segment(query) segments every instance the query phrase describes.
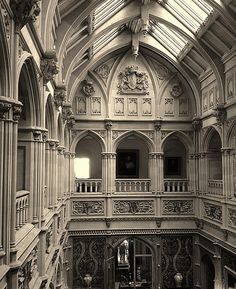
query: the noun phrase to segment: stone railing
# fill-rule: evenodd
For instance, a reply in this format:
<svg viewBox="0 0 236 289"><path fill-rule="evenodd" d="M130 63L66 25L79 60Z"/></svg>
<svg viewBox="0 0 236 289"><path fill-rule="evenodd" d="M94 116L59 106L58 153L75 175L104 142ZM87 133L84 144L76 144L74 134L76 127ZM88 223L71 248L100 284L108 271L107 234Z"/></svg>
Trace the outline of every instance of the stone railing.
<svg viewBox="0 0 236 289"><path fill-rule="evenodd" d="M164 191L167 192L189 192L189 180L185 179L164 179Z"/></svg>
<svg viewBox="0 0 236 289"><path fill-rule="evenodd" d="M221 180L208 180L208 194L218 196L222 196L223 194L223 181Z"/></svg>
<svg viewBox="0 0 236 289"><path fill-rule="evenodd" d="M150 192L151 179L117 179L115 182L116 188L116 192Z"/></svg>
<svg viewBox="0 0 236 289"><path fill-rule="evenodd" d="M19 230L22 226L28 222L29 210L29 192L27 191L18 191L16 194L16 230Z"/></svg>
<svg viewBox="0 0 236 289"><path fill-rule="evenodd" d="M75 192L84 193L86 193L91 192L89 193L95 192L95 193L103 191L102 190L102 180L100 179L76 179L75 182Z"/></svg>

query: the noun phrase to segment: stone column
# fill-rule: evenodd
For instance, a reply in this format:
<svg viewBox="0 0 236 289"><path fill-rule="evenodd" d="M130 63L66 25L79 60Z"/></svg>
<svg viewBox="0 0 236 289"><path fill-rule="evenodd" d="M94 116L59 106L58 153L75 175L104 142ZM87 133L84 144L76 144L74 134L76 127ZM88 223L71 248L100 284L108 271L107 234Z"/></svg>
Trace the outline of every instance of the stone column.
<svg viewBox="0 0 236 289"><path fill-rule="evenodd" d="M221 253L221 249L218 243L219 242L214 242L216 243L213 243L215 248L214 257L213 255L214 261L215 272L214 289L221 289L223 288L222 267Z"/></svg>
<svg viewBox="0 0 236 289"><path fill-rule="evenodd" d="M193 238L193 277L194 289L198 289L201 288L201 274L200 267L201 257L200 252L199 239L199 235L194 235Z"/></svg>
<svg viewBox="0 0 236 289"><path fill-rule="evenodd" d="M57 201L60 201L64 192L64 182L66 175L65 167L64 166L64 156L65 148L61 146L58 146L57 149L58 153L57 157L57 161L58 167L57 165L58 177L58 187L57 185L58 190L58 194Z"/></svg>
<svg viewBox="0 0 236 289"><path fill-rule="evenodd" d="M223 189L223 194L225 197L225 199L230 199L232 198L234 193L233 176L233 157L234 159L233 153L233 149L228 147L225 147L221 149L222 155L222 169Z"/></svg>
<svg viewBox="0 0 236 289"><path fill-rule="evenodd" d="M189 162L188 167L188 171L189 187L189 192L192 193L196 193L196 182L197 184L196 175L196 163L198 158L197 154L190 154L188 160Z"/></svg>
<svg viewBox="0 0 236 289"><path fill-rule="evenodd" d="M154 194L156 194L157 190L157 186L158 180L157 180L159 177L157 173L157 164L156 162L157 156L155 152L150 152L149 155L149 177L151 181L150 187L149 191L150 191Z"/></svg>
<svg viewBox="0 0 236 289"><path fill-rule="evenodd" d="M109 193L108 192L108 179L109 175L108 170L108 153L104 152L102 154L102 192L105 194Z"/></svg>
<svg viewBox="0 0 236 289"><path fill-rule="evenodd" d="M158 178L157 187L157 193L159 194L163 194L164 190L164 153L160 152L158 152L157 155L157 164L156 162L157 168L157 174Z"/></svg>
<svg viewBox="0 0 236 289"><path fill-rule="evenodd" d="M206 193L208 189L208 162L207 153L205 152L201 152L200 155L199 172L199 188L200 194L206 194Z"/></svg>

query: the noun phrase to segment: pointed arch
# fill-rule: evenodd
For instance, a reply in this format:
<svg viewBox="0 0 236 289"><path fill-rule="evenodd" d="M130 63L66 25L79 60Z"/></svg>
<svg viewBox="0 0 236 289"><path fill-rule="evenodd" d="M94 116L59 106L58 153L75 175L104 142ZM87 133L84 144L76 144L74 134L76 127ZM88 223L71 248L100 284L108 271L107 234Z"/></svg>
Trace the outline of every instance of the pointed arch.
<svg viewBox="0 0 236 289"><path fill-rule="evenodd" d="M214 132L217 132L220 138L221 142L221 144L223 143L222 140L221 133L219 129L218 129L214 126L209 126L206 131L203 137L202 142L202 147L203 151L208 151L210 141Z"/></svg>
<svg viewBox="0 0 236 289"><path fill-rule="evenodd" d="M115 152L117 148L122 141L126 138L130 136L136 136L138 138L142 139L147 145L149 152L155 151L154 150L154 144L153 142L148 136L141 132L140 131L132 130L133 131L128 131L119 136L115 141L113 145L114 149Z"/></svg>
<svg viewBox="0 0 236 289"><path fill-rule="evenodd" d="M181 131L175 131L171 132L162 140L161 145L161 149L163 152L165 144L170 138L171 137L176 136L180 142L182 142L185 147L186 151L189 153L193 153L194 151L194 145L192 139L185 133Z"/></svg>
<svg viewBox="0 0 236 289"><path fill-rule="evenodd" d="M73 140L70 148L71 152L75 152L76 147L79 141L83 139L84 137L89 136L90 136L97 140L100 145L103 152L107 151L106 150L106 146L105 142L101 136L97 133L91 130L86 130L81 133L76 135L76 136Z"/></svg>

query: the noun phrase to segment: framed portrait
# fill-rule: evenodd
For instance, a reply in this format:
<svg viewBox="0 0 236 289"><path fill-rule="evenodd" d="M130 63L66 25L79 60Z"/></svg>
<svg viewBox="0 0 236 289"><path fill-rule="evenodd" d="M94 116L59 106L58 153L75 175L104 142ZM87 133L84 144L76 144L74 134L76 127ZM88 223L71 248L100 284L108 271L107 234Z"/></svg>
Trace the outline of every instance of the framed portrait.
<svg viewBox="0 0 236 289"><path fill-rule="evenodd" d="M121 150L117 150L117 154L116 171L116 177L119 178L138 178L139 176L139 151L137 150L131 150L119 149Z"/></svg>
<svg viewBox="0 0 236 289"><path fill-rule="evenodd" d="M165 163L164 161L165 167L165 177L177 176L181 176L182 174L182 169L181 171L182 163L181 157L165 157Z"/></svg>

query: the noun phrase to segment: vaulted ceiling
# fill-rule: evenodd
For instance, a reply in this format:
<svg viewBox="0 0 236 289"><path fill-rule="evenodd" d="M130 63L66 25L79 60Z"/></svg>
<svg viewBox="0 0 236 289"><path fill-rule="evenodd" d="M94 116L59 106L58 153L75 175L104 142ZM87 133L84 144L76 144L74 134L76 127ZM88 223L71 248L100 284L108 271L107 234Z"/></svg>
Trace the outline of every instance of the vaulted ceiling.
<svg viewBox="0 0 236 289"><path fill-rule="evenodd" d="M51 34L52 44L56 48L59 62L60 72L57 81L66 83L70 91L76 79L82 75L101 58L117 53L123 49L132 49L135 58L141 46L161 55L179 69L185 70L190 77L197 79L208 70L212 70L216 75L223 70L223 61L235 47L236 41L236 0L104 0L59 0L53 9L52 28ZM223 79L218 80L223 83Z"/></svg>

